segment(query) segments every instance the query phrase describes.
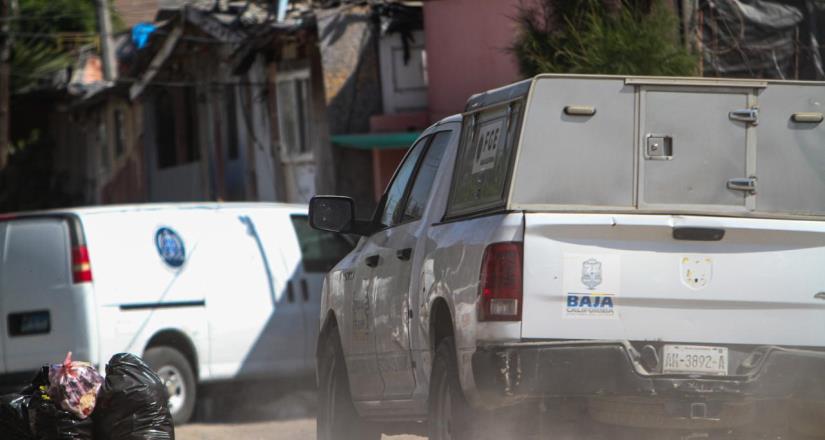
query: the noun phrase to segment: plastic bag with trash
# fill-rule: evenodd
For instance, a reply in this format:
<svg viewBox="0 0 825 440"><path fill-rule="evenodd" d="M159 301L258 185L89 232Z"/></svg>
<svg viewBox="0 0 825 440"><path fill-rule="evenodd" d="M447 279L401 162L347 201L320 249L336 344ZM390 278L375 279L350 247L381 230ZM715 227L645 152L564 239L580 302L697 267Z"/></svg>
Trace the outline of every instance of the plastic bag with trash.
<svg viewBox="0 0 825 440"><path fill-rule="evenodd" d="M174 440L174 426L168 406L168 393L165 385L155 372L139 358L131 354L121 353L113 356L106 367L106 378L98 394L98 400L93 416L96 440Z"/></svg>
<svg viewBox="0 0 825 440"><path fill-rule="evenodd" d="M60 408L73 414L82 420L90 416L95 407L98 392L103 382L103 378L91 364L86 362L72 361L70 351L62 364L54 364L49 368L48 377L49 384L48 395Z"/></svg>
<svg viewBox="0 0 825 440"><path fill-rule="evenodd" d="M30 430L35 440L93 440L93 423L90 418L80 419L73 413L63 410L57 406L55 401L49 395L50 386L49 373L53 368L49 366L44 366L33 379L30 384L20 392L28 398L28 417Z"/></svg>

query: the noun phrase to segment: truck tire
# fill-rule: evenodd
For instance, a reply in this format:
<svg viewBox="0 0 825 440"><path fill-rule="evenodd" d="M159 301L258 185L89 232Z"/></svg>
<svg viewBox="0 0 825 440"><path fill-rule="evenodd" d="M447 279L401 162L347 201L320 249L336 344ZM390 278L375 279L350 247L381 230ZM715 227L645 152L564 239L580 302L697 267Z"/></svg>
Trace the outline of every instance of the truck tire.
<svg viewBox="0 0 825 440"><path fill-rule="evenodd" d="M455 345L452 337L446 337L439 343L435 353L430 381L430 393L428 417L429 440L468 440L477 438L472 431L472 411L465 398L459 382Z"/></svg>
<svg viewBox="0 0 825 440"><path fill-rule="evenodd" d="M377 440L381 438L381 433L378 427L366 422L358 415L352 400L346 367L337 330L333 328L319 343L318 375L319 379L319 408L316 420L316 435L318 440Z"/></svg>
<svg viewBox="0 0 825 440"><path fill-rule="evenodd" d="M192 367L184 355L174 348L163 346L158 346L147 349L143 356L144 360L159 376L166 383L169 394L169 408L174 422L176 426L182 425L190 420L194 411L196 395L196 382Z"/></svg>

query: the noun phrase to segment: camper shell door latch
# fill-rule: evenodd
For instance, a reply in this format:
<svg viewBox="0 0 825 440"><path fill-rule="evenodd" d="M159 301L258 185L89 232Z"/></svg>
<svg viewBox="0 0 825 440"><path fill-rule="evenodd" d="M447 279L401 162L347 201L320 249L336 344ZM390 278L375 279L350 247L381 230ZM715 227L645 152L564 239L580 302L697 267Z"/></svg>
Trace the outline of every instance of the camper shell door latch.
<svg viewBox="0 0 825 440"><path fill-rule="evenodd" d="M728 115L730 120L748 123L754 126L758 124L758 107L751 107L753 108L735 110L728 113Z"/></svg>
<svg viewBox="0 0 825 440"><path fill-rule="evenodd" d="M727 188L731 190L741 191L746 192L750 194L756 194L757 184L757 177L747 177L745 178L737 178L729 179L727 183Z"/></svg>
<svg viewBox="0 0 825 440"><path fill-rule="evenodd" d="M646 137L645 154L645 158L649 160L671 160L673 157L673 140L671 136L659 134L648 134Z"/></svg>

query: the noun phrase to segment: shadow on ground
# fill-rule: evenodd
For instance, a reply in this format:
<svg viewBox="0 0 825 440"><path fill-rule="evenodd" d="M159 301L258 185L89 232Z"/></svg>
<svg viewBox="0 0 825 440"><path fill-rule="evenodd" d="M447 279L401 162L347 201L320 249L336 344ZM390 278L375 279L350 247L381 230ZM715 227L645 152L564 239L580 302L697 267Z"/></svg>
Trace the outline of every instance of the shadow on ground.
<svg viewBox="0 0 825 440"><path fill-rule="evenodd" d="M212 385L198 390L200 394L194 422L203 424L216 423L243 423L282 420L295 420L315 417L317 409L317 393L312 382L308 380L285 383L267 382L254 382L238 384Z"/></svg>

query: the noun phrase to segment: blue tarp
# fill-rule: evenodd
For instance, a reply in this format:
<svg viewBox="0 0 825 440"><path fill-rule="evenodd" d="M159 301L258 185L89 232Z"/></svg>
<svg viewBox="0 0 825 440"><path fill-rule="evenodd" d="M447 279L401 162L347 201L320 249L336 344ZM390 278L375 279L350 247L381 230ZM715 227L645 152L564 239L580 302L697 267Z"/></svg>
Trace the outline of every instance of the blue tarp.
<svg viewBox="0 0 825 440"><path fill-rule="evenodd" d="M135 46L139 49L145 47L148 42L149 36L157 29L155 25L151 23L146 22L142 22L135 25L132 29L132 41Z"/></svg>

